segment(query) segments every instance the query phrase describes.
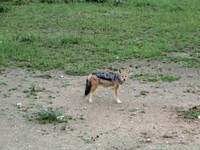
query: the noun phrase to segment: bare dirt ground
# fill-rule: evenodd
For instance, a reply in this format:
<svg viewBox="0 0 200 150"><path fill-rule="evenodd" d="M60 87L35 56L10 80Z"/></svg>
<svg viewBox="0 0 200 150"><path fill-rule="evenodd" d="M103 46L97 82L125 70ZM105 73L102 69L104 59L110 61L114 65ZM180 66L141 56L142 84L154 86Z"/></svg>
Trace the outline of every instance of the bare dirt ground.
<svg viewBox="0 0 200 150"><path fill-rule="evenodd" d="M160 72L180 76L180 80L169 82L158 81L154 82L139 81L133 78L128 79L127 84L120 87L120 97L123 104L118 104L115 102L112 89L98 88L94 95L94 104L87 103L87 98L83 96L86 76L70 76L56 70L48 72L29 72L23 69L16 68L12 68L1 70L0 75L0 150L7 150L92 150L96 149L103 150L133 150L137 149L148 150L164 150L168 149L173 150L200 150L200 119L189 120L178 116L175 108L187 108L200 103L200 76L199 69L189 68L184 68L177 64L165 64L158 62L146 62L138 60L129 60L122 63L116 63L112 64L112 68L118 68L118 66L126 68L130 66L131 74L142 73L140 72L160 74ZM39 124L34 121L28 121L24 115L32 113L34 106L38 106L58 108L66 115L70 115L76 117L82 116L82 119L71 120L67 123L53 124ZM37 97L29 97L26 92L34 82L36 88L43 90L37 92ZM18 103L22 104L21 109L16 106ZM146 91L146 94L141 94L141 91Z"/></svg>

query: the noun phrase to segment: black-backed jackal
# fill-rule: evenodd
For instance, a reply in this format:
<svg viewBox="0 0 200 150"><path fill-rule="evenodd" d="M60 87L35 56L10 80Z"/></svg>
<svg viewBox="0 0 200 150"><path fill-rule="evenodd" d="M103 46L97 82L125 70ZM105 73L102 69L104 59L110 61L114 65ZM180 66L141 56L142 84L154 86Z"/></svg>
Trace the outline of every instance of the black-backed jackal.
<svg viewBox="0 0 200 150"><path fill-rule="evenodd" d="M112 87L114 90L115 98L117 102L117 103L121 103L121 100L119 98L118 89L121 84L123 84L128 76L128 72L124 71L119 71L119 73L107 72L109 73L103 72L99 72L90 74L87 78L86 80L85 91L85 93L86 97L89 93L89 97L88 99L89 103L92 103L93 101L92 96L95 91L99 85L103 85L102 86L107 88L108 87Z"/></svg>

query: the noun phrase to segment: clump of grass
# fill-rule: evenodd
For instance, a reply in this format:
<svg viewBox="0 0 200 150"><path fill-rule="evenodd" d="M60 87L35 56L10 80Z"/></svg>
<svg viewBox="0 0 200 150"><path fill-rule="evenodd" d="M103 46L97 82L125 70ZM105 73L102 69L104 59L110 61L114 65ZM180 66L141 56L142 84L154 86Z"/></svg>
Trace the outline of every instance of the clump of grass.
<svg viewBox="0 0 200 150"><path fill-rule="evenodd" d="M67 116L63 115L64 114L57 109L49 108L46 109L42 108L40 109L38 109L38 111L33 113L33 114L28 116L29 121L36 121L41 124L54 123L61 123L68 122L68 120L74 120L75 118L71 116Z"/></svg>
<svg viewBox="0 0 200 150"><path fill-rule="evenodd" d="M51 100L51 99L55 99L55 97L51 95L48 95L48 99Z"/></svg>
<svg viewBox="0 0 200 150"><path fill-rule="evenodd" d="M85 144L91 144L95 142L95 140L92 136L92 138L85 138L84 135L78 135L77 137L83 140ZM84 132L84 134L85 134L85 133Z"/></svg>
<svg viewBox="0 0 200 150"><path fill-rule="evenodd" d="M135 74L131 76L131 78L135 78L135 79L144 81L155 82L159 81L159 77L158 79L155 75L147 73L138 73L140 74Z"/></svg>
<svg viewBox="0 0 200 150"><path fill-rule="evenodd" d="M5 6L0 6L0 13L3 13L8 12L9 8Z"/></svg>
<svg viewBox="0 0 200 150"><path fill-rule="evenodd" d="M184 128L182 131L183 134L196 135L198 135L198 130L197 132L195 128Z"/></svg>
<svg viewBox="0 0 200 150"><path fill-rule="evenodd" d="M84 116L82 115L80 115L79 118L81 120L85 120Z"/></svg>
<svg viewBox="0 0 200 150"><path fill-rule="evenodd" d="M145 114L146 113L144 109L138 112L141 113Z"/></svg>
<svg viewBox="0 0 200 150"><path fill-rule="evenodd" d="M157 75L146 73L141 73L139 74L135 74L130 77L133 78L134 78L138 80L153 82L162 81L166 82L170 82L175 81L180 79L180 76L167 74L161 74Z"/></svg>
<svg viewBox="0 0 200 150"><path fill-rule="evenodd" d="M11 88L7 91L15 91L19 89L16 87L12 87L14 88Z"/></svg>
<svg viewBox="0 0 200 150"><path fill-rule="evenodd" d="M81 37L77 36L73 36L61 35L56 35L58 36L53 35L55 36L45 39L41 39L41 46L49 48L56 48L54 49L61 48L66 48L67 46L80 45L82 40Z"/></svg>
<svg viewBox="0 0 200 150"><path fill-rule="evenodd" d="M84 144L91 144L95 142L91 139L84 139L82 140L86 143Z"/></svg>
<svg viewBox="0 0 200 150"><path fill-rule="evenodd" d="M32 3L45 3L52 4L59 3L63 3L78 2L84 2L82 1L89 2L94 2L103 3L109 1L107 0L14 0L14 4L19 5L24 5Z"/></svg>
<svg viewBox="0 0 200 150"><path fill-rule="evenodd" d="M30 85L29 90L30 88L30 92L36 92L36 90L37 82L31 82Z"/></svg>
<svg viewBox="0 0 200 150"><path fill-rule="evenodd" d="M37 3L41 1L42 0L13 0L13 3L16 5L27 5L33 3Z"/></svg>
<svg viewBox="0 0 200 150"><path fill-rule="evenodd" d="M141 92L140 90L140 95L145 96L149 94L149 91L142 90Z"/></svg>
<svg viewBox="0 0 200 150"><path fill-rule="evenodd" d="M27 94L26 97L29 98L37 99L38 98L38 94L36 92L37 83L35 82L31 82L28 90L25 90L22 92Z"/></svg>
<svg viewBox="0 0 200 150"><path fill-rule="evenodd" d="M23 91L23 93L24 93L28 94L25 96L28 98L34 99L38 99L39 97L37 93L38 92L42 92L46 90L45 88L40 88L38 87L38 83L34 81L30 82L30 84L29 89Z"/></svg>
<svg viewBox="0 0 200 150"><path fill-rule="evenodd" d="M44 108L40 105L37 105L33 104L34 106L27 107L27 109L31 109L34 108L34 111L23 116L29 121L34 121L40 124L46 124L51 123L49 124L66 123L70 121L81 120L85 120L84 116L82 115L78 116L64 115L62 111L58 108L51 108L53 107Z"/></svg>
<svg viewBox="0 0 200 150"><path fill-rule="evenodd" d="M172 82L180 79L180 76L172 75L168 75L170 74L166 75L160 74L162 75L159 75L161 81Z"/></svg>
<svg viewBox="0 0 200 150"><path fill-rule="evenodd" d="M200 105L198 105L194 107L189 109L182 112L184 116L184 118L195 119L197 119L200 115Z"/></svg>
<svg viewBox="0 0 200 150"><path fill-rule="evenodd" d="M39 98L37 93L33 92L29 92L28 90L26 97L32 99L38 99ZM26 93L26 90L22 91L25 93Z"/></svg>
<svg viewBox="0 0 200 150"><path fill-rule="evenodd" d="M199 52L195 52L194 55L192 54L191 55L190 57L179 57L181 56L174 57L167 57L166 59L173 62L179 62L183 67L192 68L198 68L200 63L200 58L199 60L200 56L199 58ZM190 52L192 53L194 52Z"/></svg>
<svg viewBox="0 0 200 150"><path fill-rule="evenodd" d="M81 42L81 38L78 36L74 36L70 37L62 37L61 42L61 44L79 44Z"/></svg>
<svg viewBox="0 0 200 150"><path fill-rule="evenodd" d="M2 81L0 81L0 85L7 85L7 83Z"/></svg>
<svg viewBox="0 0 200 150"><path fill-rule="evenodd" d="M133 108L129 109L129 112L136 112L138 110L136 108Z"/></svg>
<svg viewBox="0 0 200 150"><path fill-rule="evenodd" d="M4 108L0 108L0 116L6 116L6 113L8 110Z"/></svg>

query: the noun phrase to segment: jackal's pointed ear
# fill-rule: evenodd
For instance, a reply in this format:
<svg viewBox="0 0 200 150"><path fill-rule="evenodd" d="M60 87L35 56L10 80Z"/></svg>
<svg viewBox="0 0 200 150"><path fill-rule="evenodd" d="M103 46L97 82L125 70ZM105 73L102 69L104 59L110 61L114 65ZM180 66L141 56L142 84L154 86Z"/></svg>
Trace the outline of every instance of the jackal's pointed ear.
<svg viewBox="0 0 200 150"><path fill-rule="evenodd" d="M119 73L123 72L120 70L122 69L117 70L119 71Z"/></svg>

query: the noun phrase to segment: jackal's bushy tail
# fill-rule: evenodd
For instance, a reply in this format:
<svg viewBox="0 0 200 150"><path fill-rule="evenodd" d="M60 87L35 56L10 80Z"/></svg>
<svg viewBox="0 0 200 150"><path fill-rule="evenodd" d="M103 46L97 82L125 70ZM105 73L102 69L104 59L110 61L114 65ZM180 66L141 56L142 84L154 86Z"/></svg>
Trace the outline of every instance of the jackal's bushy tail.
<svg viewBox="0 0 200 150"><path fill-rule="evenodd" d="M89 79L86 79L85 92L85 96L87 96L90 92L91 87L91 83Z"/></svg>

